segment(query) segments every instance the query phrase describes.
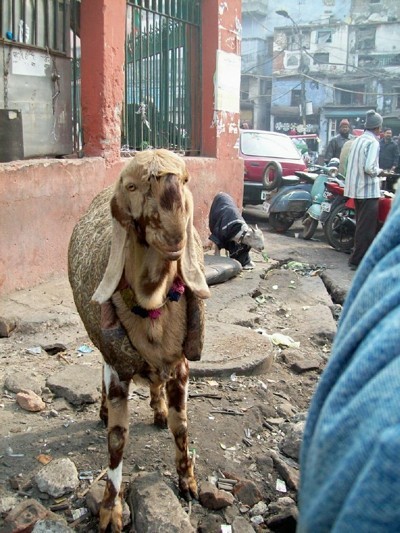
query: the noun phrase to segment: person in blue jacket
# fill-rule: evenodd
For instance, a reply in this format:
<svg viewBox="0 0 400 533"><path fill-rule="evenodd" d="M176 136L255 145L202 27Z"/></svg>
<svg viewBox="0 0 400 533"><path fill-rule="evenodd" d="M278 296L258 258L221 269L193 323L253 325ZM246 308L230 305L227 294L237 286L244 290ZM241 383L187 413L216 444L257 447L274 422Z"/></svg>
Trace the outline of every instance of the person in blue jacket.
<svg viewBox="0 0 400 533"><path fill-rule="evenodd" d="M330 359L322 375L312 400L307 418L300 456L301 479L299 493L299 516L297 533L391 533L400 531L400 193L397 193L388 219L361 262L346 299Z"/></svg>

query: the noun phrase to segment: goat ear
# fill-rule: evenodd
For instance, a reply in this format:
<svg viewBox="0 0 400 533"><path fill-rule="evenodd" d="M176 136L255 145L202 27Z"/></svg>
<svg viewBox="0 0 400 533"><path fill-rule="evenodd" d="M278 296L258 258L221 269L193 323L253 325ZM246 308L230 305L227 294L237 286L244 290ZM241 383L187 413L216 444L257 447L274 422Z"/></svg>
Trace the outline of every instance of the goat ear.
<svg viewBox="0 0 400 533"><path fill-rule="evenodd" d="M203 269L203 254L201 241L193 225L193 200L190 192L187 188L186 193L186 201L188 206L189 214L186 230L186 235L187 239L185 249L180 260L180 268L183 279L185 283L193 292L197 297L204 299L210 297L210 291L208 287Z"/></svg>
<svg viewBox="0 0 400 533"><path fill-rule="evenodd" d="M112 223L111 248L107 266L102 279L93 296L92 300L101 304L110 299L122 277L125 264L126 247L127 237L127 226L129 222L129 217L123 213L117 203L116 196L113 196L110 203Z"/></svg>

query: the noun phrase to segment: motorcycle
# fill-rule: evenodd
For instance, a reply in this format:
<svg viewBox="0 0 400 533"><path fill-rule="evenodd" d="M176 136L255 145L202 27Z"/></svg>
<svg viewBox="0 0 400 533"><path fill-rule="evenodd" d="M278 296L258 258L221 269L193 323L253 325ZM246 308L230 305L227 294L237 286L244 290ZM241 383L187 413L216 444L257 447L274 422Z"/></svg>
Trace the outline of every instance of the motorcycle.
<svg viewBox="0 0 400 533"><path fill-rule="evenodd" d="M296 171L294 176L280 176L279 186L276 192L271 192L263 205L264 210L266 211L269 217L269 224L278 232L284 232L291 227L295 220L303 217L312 202L311 190L321 168L316 166L311 168L317 172Z"/></svg>
<svg viewBox="0 0 400 533"><path fill-rule="evenodd" d="M342 176L338 174L338 170L337 168L339 161L331 160L326 167L319 167L321 173L315 180L311 190L312 203L305 214L302 221L303 227L302 237L306 240L308 240L312 238L318 226L322 212L321 207L323 203L326 204L329 195L326 191L326 183L331 180L337 177L342 178Z"/></svg>
<svg viewBox="0 0 400 533"><path fill-rule="evenodd" d="M344 194L344 181L338 180L335 182L327 182L326 186L331 195L334 196L332 203L327 202L321 205L323 212L320 219L323 223L324 231L328 243L335 249L349 254L354 245L354 239L356 223L354 199L345 197ZM378 211L378 232L383 225L389 213L394 194L390 192L382 190L379 200Z"/></svg>

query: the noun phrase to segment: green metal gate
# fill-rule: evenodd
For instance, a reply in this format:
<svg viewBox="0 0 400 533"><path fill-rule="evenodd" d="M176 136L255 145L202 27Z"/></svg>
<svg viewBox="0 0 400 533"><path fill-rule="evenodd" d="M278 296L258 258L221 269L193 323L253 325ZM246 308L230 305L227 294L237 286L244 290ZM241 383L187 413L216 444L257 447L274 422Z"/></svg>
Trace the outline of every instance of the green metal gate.
<svg viewBox="0 0 400 533"><path fill-rule="evenodd" d="M150 147L171 149L193 155L200 154L201 100L201 65L200 24L201 15L200 0L138 0L127 2L127 21L125 63L125 96L123 134L122 143L126 149L142 150Z"/></svg>

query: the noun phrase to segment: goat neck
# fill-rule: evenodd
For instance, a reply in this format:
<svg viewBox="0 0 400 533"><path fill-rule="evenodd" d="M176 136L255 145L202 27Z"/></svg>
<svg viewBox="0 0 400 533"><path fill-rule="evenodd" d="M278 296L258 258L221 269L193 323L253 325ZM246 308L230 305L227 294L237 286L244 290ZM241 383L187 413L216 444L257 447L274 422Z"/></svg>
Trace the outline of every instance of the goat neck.
<svg viewBox="0 0 400 533"><path fill-rule="evenodd" d="M177 274L177 262L167 260L154 248L144 244L140 244L134 229L129 232L128 249L128 253L126 254L125 271L125 277L127 282L133 290L138 304L145 309L156 309L161 307L165 302L166 296Z"/></svg>

